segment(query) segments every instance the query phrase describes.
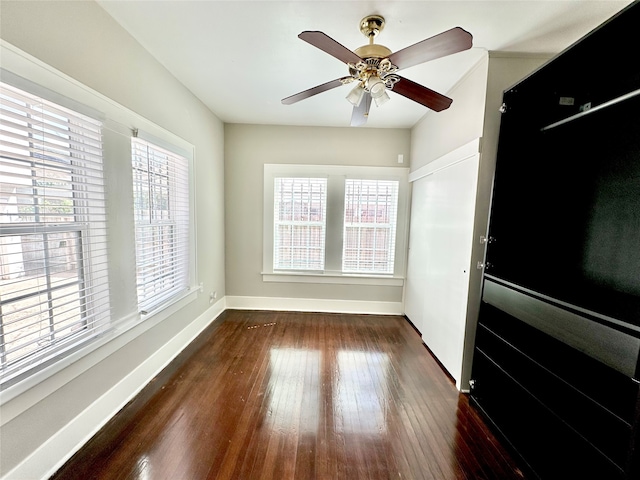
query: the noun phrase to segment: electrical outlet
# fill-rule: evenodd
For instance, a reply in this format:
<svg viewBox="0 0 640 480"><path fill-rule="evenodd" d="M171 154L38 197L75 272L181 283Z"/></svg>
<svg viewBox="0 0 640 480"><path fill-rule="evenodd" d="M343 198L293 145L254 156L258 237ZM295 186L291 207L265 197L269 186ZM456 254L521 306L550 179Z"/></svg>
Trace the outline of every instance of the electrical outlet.
<svg viewBox="0 0 640 480"><path fill-rule="evenodd" d="M211 291L209 297L209 303L212 304L214 303L214 301L217 297L217 292L215 291Z"/></svg>

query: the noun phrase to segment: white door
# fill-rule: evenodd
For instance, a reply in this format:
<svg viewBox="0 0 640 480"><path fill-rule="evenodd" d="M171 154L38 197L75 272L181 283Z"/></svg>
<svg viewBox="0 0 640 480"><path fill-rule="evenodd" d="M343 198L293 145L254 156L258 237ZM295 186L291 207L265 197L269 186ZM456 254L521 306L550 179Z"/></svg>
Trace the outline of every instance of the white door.
<svg viewBox="0 0 640 480"><path fill-rule="evenodd" d="M469 269L471 265L471 255L479 153L440 169L414 182L413 186L409 249L405 302L405 313L421 332L423 340L458 383L461 375L468 292Z"/></svg>

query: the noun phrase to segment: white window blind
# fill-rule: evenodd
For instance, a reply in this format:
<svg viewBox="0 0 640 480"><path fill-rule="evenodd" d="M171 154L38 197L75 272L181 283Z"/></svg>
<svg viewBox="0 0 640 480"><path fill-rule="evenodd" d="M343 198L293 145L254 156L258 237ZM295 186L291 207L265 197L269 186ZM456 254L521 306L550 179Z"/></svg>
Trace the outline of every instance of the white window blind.
<svg viewBox="0 0 640 480"><path fill-rule="evenodd" d="M101 122L1 82L0 87L0 365L3 382L19 376L32 367L43 364L88 341L109 326L110 314L107 267L106 218L104 193Z"/></svg>
<svg viewBox="0 0 640 480"><path fill-rule="evenodd" d="M320 271L324 269L325 249L327 178L274 178L274 241L273 266L274 270L291 270Z"/></svg>
<svg viewBox="0 0 640 480"><path fill-rule="evenodd" d="M190 217L189 186L189 162L185 157L138 138L132 138L132 156L137 278L137 293L140 312L146 313L175 296L186 291L189 286L189 221Z"/></svg>
<svg viewBox="0 0 640 480"><path fill-rule="evenodd" d="M399 181L390 180L375 180L345 179L344 226L342 268L343 272L358 273L393 274L394 270L395 246Z"/></svg>

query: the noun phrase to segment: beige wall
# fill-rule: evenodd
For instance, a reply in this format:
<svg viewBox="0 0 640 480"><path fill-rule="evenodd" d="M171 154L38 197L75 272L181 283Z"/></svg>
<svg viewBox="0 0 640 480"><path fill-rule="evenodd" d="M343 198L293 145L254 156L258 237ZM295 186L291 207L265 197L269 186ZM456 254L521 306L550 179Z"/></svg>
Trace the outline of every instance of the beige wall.
<svg viewBox="0 0 640 480"><path fill-rule="evenodd" d="M0 460L0 474L4 475L43 445L50 445L51 458L30 461L29 474L22 474L19 478L37 478L61 461L73 445L86 439L107 418L87 415L107 396L117 404L129 398L119 390L126 381L141 386L147 381L136 368L153 361L149 368L160 368L165 360L175 355L180 347L175 341L195 324L195 320L209 311L208 292L216 289L220 299L225 293L224 262L224 216L223 125L210 111L156 61L94 2L13 2L1 1L0 35L2 39L178 136L195 146L198 281L203 283L204 291L195 300L141 335L143 327L139 325L122 336L117 349L112 342L13 399L3 403ZM116 315L124 314L130 303L131 280L118 277L120 268L111 268L112 302ZM119 248L129 248L130 230L116 224L110 232L115 241L110 256L114 265L122 264L125 270L132 253ZM125 148L117 163L130 170L129 152ZM133 214L128 210L112 213L117 222ZM82 416L78 431L70 432L64 428ZM105 359L91 363L86 358L99 356ZM118 165L106 165L106 171L117 171ZM110 205L119 205L112 198ZM93 366L83 370L85 364Z"/></svg>
<svg viewBox="0 0 640 480"><path fill-rule="evenodd" d="M262 281L263 227L263 164L353 165L366 166L408 167L405 160L405 164L397 164L398 154L403 154L406 160L410 157L410 131L406 129L386 129L268 126L236 124L226 124L225 129L225 201L227 206L225 223L226 241L226 279L227 295L236 296L301 298L352 300L374 300L384 302L402 302L402 287L284 283L268 283Z"/></svg>

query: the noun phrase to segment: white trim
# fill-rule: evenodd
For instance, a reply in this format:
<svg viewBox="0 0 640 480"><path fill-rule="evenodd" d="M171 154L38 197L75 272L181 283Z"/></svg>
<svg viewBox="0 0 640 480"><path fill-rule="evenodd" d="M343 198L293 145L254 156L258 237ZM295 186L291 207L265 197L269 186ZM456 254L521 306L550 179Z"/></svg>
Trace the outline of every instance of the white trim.
<svg viewBox="0 0 640 480"><path fill-rule="evenodd" d="M146 315L141 323L139 313L131 311L121 312L118 318L112 318L113 329L76 351L14 384L10 384L0 391L0 425L11 420L102 360L137 336L143 333L196 298L198 289L195 284L197 279L195 218L195 147L189 142L131 110L23 51L0 38L0 57L2 61L0 77L6 77L17 87L39 86L37 91L52 93L55 101L69 107L84 105L86 113L99 112L105 130L118 136L122 135L128 140L134 127L152 136L164 145L169 144L181 151L191 152L188 157L192 163L190 171L190 201L193 232L190 236L190 250L193 263L190 267L190 291L167 302L165 311ZM108 163L114 162L117 156L105 148L105 181L112 186L116 184L106 171ZM109 222L113 221L112 215L118 212L110 212L107 204Z"/></svg>
<svg viewBox="0 0 640 480"><path fill-rule="evenodd" d="M395 286L402 287L404 284L404 277L380 276L369 276L342 274L319 274L291 272L262 272L262 277L264 282L284 283L305 283L328 284L359 285L390 286Z"/></svg>
<svg viewBox="0 0 640 480"><path fill-rule="evenodd" d="M429 175L433 175L437 172L450 167L470 158L481 152L481 138L479 137L459 147L410 173L409 176L409 182L414 182Z"/></svg>
<svg viewBox="0 0 640 480"><path fill-rule="evenodd" d="M212 306L187 326L178 334L132 371L121 381L98 399L88 408L53 435L42 445L13 469L3 475L2 480L21 478L48 478L52 475L120 410L132 399L185 348L212 323L217 320L224 310L225 302L221 300Z"/></svg>
<svg viewBox="0 0 640 480"><path fill-rule="evenodd" d="M328 165L265 164L263 172L263 262L262 273L264 282L319 283L328 283L395 286L398 278L403 278L406 270L406 249L409 227L409 208L410 196L407 178L409 167L384 167ZM344 180L349 178L379 180L396 180L399 185L397 209L396 239L395 243L394 274L391 283L386 282L378 283L385 275L355 275L341 272L344 211ZM325 266L325 272L282 272L273 270L274 222L274 179L278 176L304 176L328 179ZM347 281L335 281L339 275L349 277ZM309 280L303 280L302 275L308 275ZM288 280L284 280L282 275L288 276ZM329 277L324 282L321 277ZM373 280L364 279L369 278L378 277Z"/></svg>
<svg viewBox="0 0 640 480"><path fill-rule="evenodd" d="M199 290L195 289L181 297L175 299L172 303L141 321L139 313L134 313L121 320L113 330L98 340L89 343L84 347L54 363L50 366L35 373L0 392L0 403L1 407L0 426L12 420L66 384L82 374L124 346L196 299ZM11 401L19 396L16 401Z"/></svg>
<svg viewBox="0 0 640 480"><path fill-rule="evenodd" d="M229 309L252 310L289 311L335 313L366 314L389 315L403 315L402 302L364 301L323 299L269 297L226 296L226 307Z"/></svg>

